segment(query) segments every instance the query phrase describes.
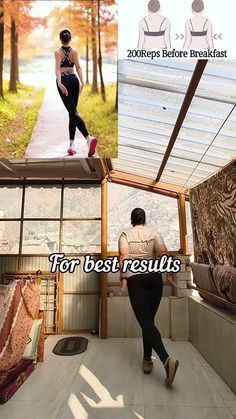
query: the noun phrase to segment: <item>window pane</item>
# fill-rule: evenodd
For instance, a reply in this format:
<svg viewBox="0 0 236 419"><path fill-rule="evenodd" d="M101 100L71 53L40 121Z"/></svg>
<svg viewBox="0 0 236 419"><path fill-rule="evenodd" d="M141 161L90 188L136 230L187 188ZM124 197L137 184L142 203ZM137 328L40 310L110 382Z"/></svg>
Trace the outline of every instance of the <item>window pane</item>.
<svg viewBox="0 0 236 419"><path fill-rule="evenodd" d="M25 205L24 218L48 218L59 217L60 215L61 187L50 186L46 187L40 187L35 186L31 187L27 187L25 195Z"/></svg>
<svg viewBox="0 0 236 419"><path fill-rule="evenodd" d="M179 233L178 204L176 199L163 196L129 187L108 183L108 249L114 251L118 250L118 238L122 231L131 227L130 220L130 215L132 210L137 207L141 207L145 210L146 214L147 225L155 225L162 235L166 245L169 250L179 250L180 246Z"/></svg>
<svg viewBox="0 0 236 419"><path fill-rule="evenodd" d="M0 187L0 218L20 218L21 214L22 194L22 188L20 187Z"/></svg>
<svg viewBox="0 0 236 419"><path fill-rule="evenodd" d="M101 189L100 185L81 185L79 186L74 186L66 187L64 191L64 211L63 218L76 217L97 217L97 218L101 216Z"/></svg>
<svg viewBox="0 0 236 419"><path fill-rule="evenodd" d="M0 221L0 253L3 254L18 254L19 252L19 248L20 226L20 222L13 221Z"/></svg>
<svg viewBox="0 0 236 419"><path fill-rule="evenodd" d="M50 254L59 250L59 222L49 221L25 221L23 227L23 238L22 253L27 254Z"/></svg>
<svg viewBox="0 0 236 419"><path fill-rule="evenodd" d="M89 221L67 221L63 223L63 244L62 248L63 252L68 253L85 253L83 252L100 253L101 251L101 221L91 220Z"/></svg>
<svg viewBox="0 0 236 419"><path fill-rule="evenodd" d="M193 238L192 225L191 216L190 203L188 202L186 202L186 212L187 226L187 230L188 246L188 250L189 254L193 254L194 250L193 249Z"/></svg>

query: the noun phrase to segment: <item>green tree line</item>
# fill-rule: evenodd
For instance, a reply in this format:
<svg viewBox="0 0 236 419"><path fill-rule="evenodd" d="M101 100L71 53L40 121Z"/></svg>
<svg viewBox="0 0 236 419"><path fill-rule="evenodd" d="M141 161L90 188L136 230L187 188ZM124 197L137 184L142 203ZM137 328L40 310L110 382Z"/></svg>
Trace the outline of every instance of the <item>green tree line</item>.
<svg viewBox="0 0 236 419"><path fill-rule="evenodd" d="M85 50L86 64L86 84L90 83L88 70L90 57L92 61L92 71L91 92L96 94L99 90L98 74L100 78L100 89L103 100L106 101L106 91L103 74L103 52L115 51L117 47L117 0L72 0L65 2L54 9L49 17L53 20L54 26L55 37L58 36L58 31L68 22L72 32L79 35L79 39ZM30 36L31 32L40 25L47 25L47 18L41 18L33 17L31 13L33 5L36 0L0 0L0 97L4 96L3 85L4 45L6 35L10 40L9 45L10 51L10 69L9 92L17 92L17 82L20 78L19 63L19 46L22 40Z"/></svg>

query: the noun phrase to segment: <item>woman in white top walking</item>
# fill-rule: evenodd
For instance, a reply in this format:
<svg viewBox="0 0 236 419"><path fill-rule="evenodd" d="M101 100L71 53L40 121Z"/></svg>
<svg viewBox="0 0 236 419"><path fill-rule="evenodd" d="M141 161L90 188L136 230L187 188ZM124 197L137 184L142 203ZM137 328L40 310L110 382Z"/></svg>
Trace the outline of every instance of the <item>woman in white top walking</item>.
<svg viewBox="0 0 236 419"><path fill-rule="evenodd" d="M161 273L132 274L132 272L121 273L121 279L122 283L121 292L122 294L127 284L130 301L135 315L142 329L143 341L143 372L147 374L151 373L153 367L153 363L151 359L152 353L152 349L154 349L164 366L166 371L166 384L171 385L175 377L179 362L170 358L163 344L160 333L155 325L154 320L162 297L163 289L163 282ZM167 253L167 249L161 235L154 229L146 226L146 218L145 211L140 208L135 208L131 214L131 223L134 227L129 230L124 231L119 238L119 249L121 272L124 259L155 259ZM167 274L167 279L173 285L172 281Z"/></svg>
<svg viewBox="0 0 236 419"><path fill-rule="evenodd" d="M145 49L149 50L158 49L171 49L170 33L170 29L171 25L168 19L160 15L160 4L158 0L150 0L148 4L148 8L149 14L140 21L139 26L139 34L138 49Z"/></svg>
<svg viewBox="0 0 236 419"><path fill-rule="evenodd" d="M194 17L190 19L186 22L185 29L185 36L184 49L214 49L212 24L211 21L203 16L204 8L204 2L201 0L194 0L192 4L192 9Z"/></svg>

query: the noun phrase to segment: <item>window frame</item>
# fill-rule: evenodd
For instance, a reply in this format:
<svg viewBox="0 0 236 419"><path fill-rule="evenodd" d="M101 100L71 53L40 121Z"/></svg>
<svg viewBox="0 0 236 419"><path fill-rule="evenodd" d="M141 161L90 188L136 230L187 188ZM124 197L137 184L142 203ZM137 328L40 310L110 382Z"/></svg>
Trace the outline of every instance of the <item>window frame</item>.
<svg viewBox="0 0 236 419"><path fill-rule="evenodd" d="M180 245L179 249L170 249L168 250L168 254L173 255L182 254L180 253L187 254L188 254L188 245L187 248L187 253L183 252L183 239L181 229L182 229L181 225L183 221L183 218L181 213L182 211L179 202L180 197L180 193L179 196L168 196L169 199L176 199L177 201L177 210L176 214L178 218L179 228L179 245ZM109 246L109 187L108 189L108 204L107 219L108 225L107 238L108 256L112 257L113 256L118 255L119 251L116 249L110 249ZM152 193L156 195L161 195L166 196L166 194L157 193L156 191L152 190L147 190L141 187L134 186L122 184L114 182L114 184L116 184L122 186L139 190L142 190L146 192ZM185 201L188 202L189 198L185 196ZM118 239L117 237L117 241L118 243Z"/></svg>
<svg viewBox="0 0 236 419"><path fill-rule="evenodd" d="M37 222L38 221L50 221L59 222L59 228L58 235L59 239L58 246L58 252L62 252L63 238L63 223L66 221L89 221L93 220L100 221L101 225L101 217L64 217L64 193L65 187L87 185L97 185L101 187L101 180L67 180L63 179L45 180L34 179L36 180L27 179L18 181L14 180L5 180L0 181L0 187L5 187L9 186L14 187L22 187L21 198L21 216L16 218L4 218L0 220L0 222L20 222L19 249L18 253L13 253L9 254L1 252L0 257L9 256L14 257L18 257L19 263L22 257L33 257L38 256L47 257L48 253L23 253L24 222L31 221ZM59 217L26 217L24 216L26 199L25 200L26 188L30 186L36 186L40 187L49 186L56 186L60 188L60 212ZM77 253L67 252L66 256L72 257L77 256L75 257L86 255L87 253L79 252ZM90 254L95 256L101 254L101 252L97 253L95 252Z"/></svg>

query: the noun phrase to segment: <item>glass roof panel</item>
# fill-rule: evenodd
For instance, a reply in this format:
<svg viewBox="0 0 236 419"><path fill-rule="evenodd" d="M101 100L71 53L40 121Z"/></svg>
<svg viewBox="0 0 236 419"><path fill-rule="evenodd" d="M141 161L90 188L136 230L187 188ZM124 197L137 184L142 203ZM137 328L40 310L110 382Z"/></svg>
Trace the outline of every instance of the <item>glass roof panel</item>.
<svg viewBox="0 0 236 419"><path fill-rule="evenodd" d="M165 153L197 61L165 60L158 60L151 62L128 60L121 60L119 66L119 158L113 162L115 169L155 179ZM236 111L234 107L236 103L236 81L235 62L221 61L209 61L202 77L161 177L160 181L172 183L181 187L191 187L212 175L236 156Z"/></svg>
<svg viewBox="0 0 236 419"><path fill-rule="evenodd" d="M147 178L153 179L155 177L156 171L154 168L151 168L144 164L141 164L137 162L132 163L132 166L130 163L130 159L116 159L120 161L116 161L114 159L113 165L115 170L135 175L139 176L143 176Z"/></svg>
<svg viewBox="0 0 236 419"><path fill-rule="evenodd" d="M143 104L151 106L155 106L158 110L160 107L161 111L165 105L170 109L174 110L179 109L179 106L183 97L183 93L178 93L170 92L167 90L163 90L132 85L125 83L121 83L119 89L119 106L126 103L131 104Z"/></svg>
<svg viewBox="0 0 236 419"><path fill-rule="evenodd" d="M199 95L204 95L211 98L215 101L217 100L221 102L230 103L234 104L236 100L236 73L235 69L236 61L222 60L213 60L208 62L207 66L199 84L196 94Z"/></svg>
<svg viewBox="0 0 236 419"><path fill-rule="evenodd" d="M164 121L162 122L157 120L153 120L151 117L147 118L144 114L142 118L138 117L135 117L135 115L132 115L126 116L121 113L119 115L119 127L121 127L131 129L133 128L138 129L144 129L156 134L157 135L161 134L166 135L167 135L169 138L171 134L174 126L174 124L169 124Z"/></svg>
<svg viewBox="0 0 236 419"><path fill-rule="evenodd" d="M168 172L163 176L162 177L161 181L165 183L177 186L179 186L179 191L181 191L181 187L182 189L184 183L185 183L182 178L177 175L179 174Z"/></svg>
<svg viewBox="0 0 236 419"><path fill-rule="evenodd" d="M163 90L167 87L168 91L174 91L185 92L188 85L196 62L194 60L187 63L183 61L178 66L169 60L156 60L150 63L150 61L120 60L118 70L118 78L120 83L126 83L135 85L139 85L143 87L151 87Z"/></svg>
<svg viewBox="0 0 236 419"><path fill-rule="evenodd" d="M122 145L124 150L127 147L133 150L132 152L135 152L136 149L142 151L151 152L151 153L157 148L155 143L154 145L153 142L141 141L140 140L136 141L131 140L123 137L120 137L120 149L119 147L120 152L119 155L121 155ZM163 159L163 157L164 153L166 149L166 146L158 144L158 153L155 153L161 155Z"/></svg>
<svg viewBox="0 0 236 419"><path fill-rule="evenodd" d="M131 96L119 95L119 115L140 117L142 119L152 119L157 121L164 122L164 121L169 124L174 124L176 120L176 113L179 109L179 105L183 99L183 96L165 92L166 93L161 92L162 99L160 101L159 92L155 90L155 94L158 100L149 101L141 98L139 100L135 99ZM150 90L149 88L144 90Z"/></svg>
<svg viewBox="0 0 236 419"><path fill-rule="evenodd" d="M130 160L132 162L136 160L146 164L146 159L148 159L149 163L150 166L154 166L156 169L157 167L158 162L162 161L163 156L159 153L154 152L152 153L142 150L138 148L135 149L121 145L120 147L120 151L119 155L121 159L125 156L127 156Z"/></svg>
<svg viewBox="0 0 236 419"><path fill-rule="evenodd" d="M193 181L194 180L195 180L195 184L201 183L202 182L215 173L220 169L219 167L208 164L200 163L189 177L183 187L186 187L188 183Z"/></svg>
<svg viewBox="0 0 236 419"><path fill-rule="evenodd" d="M218 147L211 146L208 151L202 159L202 163L206 163L214 165L217 165L221 167L225 165L230 161L236 156L236 150L218 148Z"/></svg>

